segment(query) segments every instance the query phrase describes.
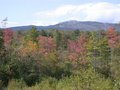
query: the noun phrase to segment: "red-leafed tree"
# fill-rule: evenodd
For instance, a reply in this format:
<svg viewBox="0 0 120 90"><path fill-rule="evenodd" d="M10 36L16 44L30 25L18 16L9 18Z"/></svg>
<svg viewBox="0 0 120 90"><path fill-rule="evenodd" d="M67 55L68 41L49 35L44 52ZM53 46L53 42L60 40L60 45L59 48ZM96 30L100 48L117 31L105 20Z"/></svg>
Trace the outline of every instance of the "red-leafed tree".
<svg viewBox="0 0 120 90"><path fill-rule="evenodd" d="M56 44L53 38L49 37L41 36L38 37L38 42L40 50L40 53L44 55L46 55L54 51L55 51L56 47Z"/></svg>
<svg viewBox="0 0 120 90"><path fill-rule="evenodd" d="M107 34L108 38L108 43L110 48L117 48L119 45L119 41L120 37L117 33L114 27L110 27L108 30Z"/></svg>
<svg viewBox="0 0 120 90"><path fill-rule="evenodd" d="M119 42L120 38L120 37L116 31L115 28L111 27L108 29L107 36L108 34L108 43L110 48L111 54L110 68L111 76L112 77L115 79L117 80L115 81L119 81L120 76L119 78L120 74L120 68L119 70L120 66L119 64L120 64L119 60L120 56L120 49L119 44L120 46L120 40Z"/></svg>
<svg viewBox="0 0 120 90"><path fill-rule="evenodd" d="M14 33L11 29L5 29L4 31L3 29L3 33L4 45L6 46L10 44L11 44L13 36L13 32Z"/></svg>
<svg viewBox="0 0 120 90"><path fill-rule="evenodd" d="M86 50L87 38L84 36L80 36L80 38L78 40L74 41L69 40L68 43L68 50L69 52L68 57L71 61L75 62L79 62L79 60L81 64L82 62L82 64L86 63L86 59L87 49Z"/></svg>

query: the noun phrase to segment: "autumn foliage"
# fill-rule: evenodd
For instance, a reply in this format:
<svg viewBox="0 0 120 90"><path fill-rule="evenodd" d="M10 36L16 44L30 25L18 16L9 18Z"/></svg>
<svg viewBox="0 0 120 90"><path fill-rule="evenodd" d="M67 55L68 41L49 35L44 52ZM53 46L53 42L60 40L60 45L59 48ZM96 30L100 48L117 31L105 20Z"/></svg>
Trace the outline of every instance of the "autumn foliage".
<svg viewBox="0 0 120 90"><path fill-rule="evenodd" d="M75 41L69 40L68 41L68 49L69 53L68 58L71 60L76 62L79 61L82 63L85 63L86 59L87 51L86 47L87 41L87 37L83 36L79 36L81 37Z"/></svg>
<svg viewBox="0 0 120 90"><path fill-rule="evenodd" d="M26 56L31 54L34 55L37 53L38 47L36 43L31 41L28 41L24 43L24 46L22 45L19 47L18 52L20 56L23 55L21 56Z"/></svg>
<svg viewBox="0 0 120 90"><path fill-rule="evenodd" d="M3 33L4 45L6 46L10 44L11 44L14 32L10 29L5 29L4 31L3 29Z"/></svg>
<svg viewBox="0 0 120 90"><path fill-rule="evenodd" d="M39 51L42 55L46 55L50 53L55 51L56 49L56 44L53 38L50 37L40 36L38 38Z"/></svg>
<svg viewBox="0 0 120 90"><path fill-rule="evenodd" d="M5 85L3 87L8 85L9 81L11 81L11 79L24 81L27 86L32 86L38 83L41 83L44 79L49 77L55 79L55 80L47 82L56 90L57 86L52 84L55 82L56 83L64 77L70 78L72 76L77 76L76 81L80 77L81 90L84 90L82 86L84 86L85 90L89 90L88 89L93 90L91 89L96 90L95 86L99 86L97 79L98 77L102 82L104 79L104 82L109 84L118 88L120 88L119 81L120 83L120 69L119 71L120 65L119 59L120 57L120 34L115 28L111 27L106 31L78 31L80 30L72 31L67 31L45 30L39 30L39 31L33 26L31 30L25 31L14 31L10 29L5 29L0 31L0 82L4 82ZM78 83L74 84L74 82L73 81L74 86L78 85ZM92 84L91 86L92 82L95 82L93 86ZM87 83L88 88L86 88L86 82ZM93 75L92 78L88 75ZM112 83L108 83L110 80L110 82L115 81ZM111 89L104 89L107 90L113 90ZM67 83L65 81L63 85ZM102 88L103 83L100 87L101 88ZM98 89L98 90L102 90L103 89ZM103 86L106 88L107 84L106 86ZM75 88L78 90L80 89ZM71 81L68 82L71 83ZM0 89L1 90L1 86Z"/></svg>
<svg viewBox="0 0 120 90"><path fill-rule="evenodd" d="M111 48L115 48L119 47L120 43L120 37L117 33L117 32L114 27L110 27L107 32L108 39L108 43L110 47Z"/></svg>

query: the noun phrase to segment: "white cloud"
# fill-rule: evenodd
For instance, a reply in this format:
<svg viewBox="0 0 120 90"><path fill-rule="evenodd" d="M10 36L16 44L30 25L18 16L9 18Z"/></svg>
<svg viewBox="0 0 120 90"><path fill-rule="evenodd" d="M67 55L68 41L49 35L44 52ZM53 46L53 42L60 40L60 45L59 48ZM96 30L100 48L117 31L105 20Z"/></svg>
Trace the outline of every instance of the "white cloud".
<svg viewBox="0 0 120 90"><path fill-rule="evenodd" d="M43 11L36 13L37 16L49 18L59 17L64 16L70 13L71 13L72 10L74 10L75 6L71 5L66 5L64 6L56 8L58 9L53 10Z"/></svg>
<svg viewBox="0 0 120 90"><path fill-rule="evenodd" d="M66 5L55 8L57 9L52 10L37 12L35 15L44 22L45 22L45 21L50 23L51 22L52 24L53 20L55 22L59 22L59 20L62 21L74 19L76 20L87 21L94 21L109 22L119 22L120 20L120 4L114 4L106 2L100 2L96 3L92 3L77 5ZM40 22L38 21L37 21L38 23Z"/></svg>
<svg viewBox="0 0 120 90"><path fill-rule="evenodd" d="M99 21L114 22L118 22L120 20L119 15L120 17L120 5L119 4L115 4L107 3L103 2L105 3L98 3L93 5L89 8L88 8L83 12L86 14L86 18L85 16L84 20L94 20Z"/></svg>

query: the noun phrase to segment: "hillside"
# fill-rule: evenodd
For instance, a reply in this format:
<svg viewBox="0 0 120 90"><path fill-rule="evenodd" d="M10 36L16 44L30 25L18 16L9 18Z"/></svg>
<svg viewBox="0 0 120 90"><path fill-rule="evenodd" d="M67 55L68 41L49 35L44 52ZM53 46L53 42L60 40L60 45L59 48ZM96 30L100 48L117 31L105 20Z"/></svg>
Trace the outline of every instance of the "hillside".
<svg viewBox="0 0 120 90"><path fill-rule="evenodd" d="M119 31L120 31L120 25L119 24L111 23L105 23L99 22L85 21L78 21L72 20L70 21L62 22L54 25L44 26L37 26L35 27L39 30L45 29L44 30L52 29L65 30L76 30L77 29L86 31L93 30L105 30L112 26L113 27L117 28L115 29ZM25 26L11 27L13 30L27 30L31 29L32 25L28 25L30 26Z"/></svg>

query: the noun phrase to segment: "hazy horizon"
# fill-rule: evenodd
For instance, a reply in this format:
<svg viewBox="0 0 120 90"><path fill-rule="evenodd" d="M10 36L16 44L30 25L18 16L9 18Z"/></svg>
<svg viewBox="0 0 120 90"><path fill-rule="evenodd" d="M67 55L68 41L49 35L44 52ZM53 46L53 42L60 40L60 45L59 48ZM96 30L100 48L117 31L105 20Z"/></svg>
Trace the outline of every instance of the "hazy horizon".
<svg viewBox="0 0 120 90"><path fill-rule="evenodd" d="M105 23L115 24L119 24L119 21L118 23L106 22L94 21L84 21L72 20L66 20L68 21L64 21L53 24L43 25L37 25L33 24L23 25L9 26L7 26L7 28L16 27L29 26L47 26L54 25L65 22L72 21L85 22L92 22Z"/></svg>

